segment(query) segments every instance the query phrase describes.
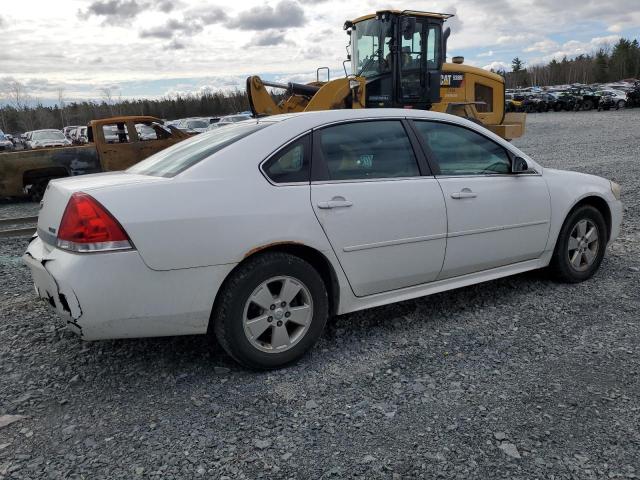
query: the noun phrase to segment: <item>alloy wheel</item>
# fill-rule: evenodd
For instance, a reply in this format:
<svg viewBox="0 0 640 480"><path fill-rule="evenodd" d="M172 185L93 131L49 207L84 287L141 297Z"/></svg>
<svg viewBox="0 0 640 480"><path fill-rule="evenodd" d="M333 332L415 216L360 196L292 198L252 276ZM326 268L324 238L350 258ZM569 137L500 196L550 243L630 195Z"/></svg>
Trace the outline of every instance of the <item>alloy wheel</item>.
<svg viewBox="0 0 640 480"><path fill-rule="evenodd" d="M571 267L577 271L584 271L590 268L597 258L599 246L599 234L597 226L591 220L583 219L576 223L569 237L567 253Z"/></svg>
<svg viewBox="0 0 640 480"><path fill-rule="evenodd" d="M310 291L304 283L297 279L287 276L279 276L270 278L259 285L249 297L245 304L243 316L243 326L246 337L255 348L268 353L280 353L288 350L300 341L309 329L313 316L313 303Z"/></svg>

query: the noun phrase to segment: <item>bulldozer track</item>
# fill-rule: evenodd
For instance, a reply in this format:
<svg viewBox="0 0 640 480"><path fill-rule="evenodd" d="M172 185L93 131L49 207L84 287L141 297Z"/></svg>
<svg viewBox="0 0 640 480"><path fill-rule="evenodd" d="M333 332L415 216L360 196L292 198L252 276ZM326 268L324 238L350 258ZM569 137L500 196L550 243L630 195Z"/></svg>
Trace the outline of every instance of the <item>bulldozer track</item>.
<svg viewBox="0 0 640 480"><path fill-rule="evenodd" d="M8 238L32 236L36 231L36 226L38 218L37 216L32 216L28 217L21 217L0 219L0 238ZM7 227L14 227L19 225L29 225L18 228L4 228Z"/></svg>

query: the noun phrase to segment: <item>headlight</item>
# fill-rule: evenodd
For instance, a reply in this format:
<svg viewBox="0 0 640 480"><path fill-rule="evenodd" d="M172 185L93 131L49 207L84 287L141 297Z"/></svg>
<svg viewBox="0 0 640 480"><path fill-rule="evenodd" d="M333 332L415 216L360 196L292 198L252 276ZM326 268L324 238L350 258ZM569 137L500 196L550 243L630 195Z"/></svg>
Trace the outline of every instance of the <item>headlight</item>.
<svg viewBox="0 0 640 480"><path fill-rule="evenodd" d="M616 200L620 200L621 196L621 189L620 185L610 180L610 184L612 193L616 199Z"/></svg>

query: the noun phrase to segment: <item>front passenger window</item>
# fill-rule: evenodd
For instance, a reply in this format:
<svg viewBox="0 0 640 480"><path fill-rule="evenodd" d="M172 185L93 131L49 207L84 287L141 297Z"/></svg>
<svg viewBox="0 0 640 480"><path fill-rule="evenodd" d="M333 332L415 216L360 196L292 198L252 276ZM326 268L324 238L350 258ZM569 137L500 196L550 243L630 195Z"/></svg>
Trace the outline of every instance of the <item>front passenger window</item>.
<svg viewBox="0 0 640 480"><path fill-rule="evenodd" d="M482 135L464 127L443 123L427 121L416 121L414 124L422 138L434 155L440 169L440 175L472 175L505 174L511 173L511 164L508 154L503 147Z"/></svg>

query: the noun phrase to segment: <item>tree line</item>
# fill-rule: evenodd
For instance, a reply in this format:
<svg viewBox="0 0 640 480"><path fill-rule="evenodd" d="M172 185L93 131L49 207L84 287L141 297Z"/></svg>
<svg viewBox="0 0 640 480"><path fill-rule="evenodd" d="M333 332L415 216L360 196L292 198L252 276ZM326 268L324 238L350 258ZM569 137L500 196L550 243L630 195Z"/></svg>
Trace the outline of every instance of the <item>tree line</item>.
<svg viewBox="0 0 640 480"><path fill-rule="evenodd" d="M52 106L45 106L38 99L31 96L21 82L11 81L4 89L8 104L0 108L0 128L6 133L15 133L48 128L60 129L67 125L86 125L90 120L123 115L149 115L164 119L172 119L202 116L219 116L249 110L248 100L245 92L239 90L227 91L207 91L197 94L182 94L154 99L141 99L133 100L116 98L110 89L101 89L101 101L65 101L63 89L58 92L58 102Z"/></svg>
<svg viewBox="0 0 640 480"><path fill-rule="evenodd" d="M615 82L626 79L635 79L640 78L640 45L637 39L630 40L622 38L612 46L603 46L591 54L582 54L570 59L566 57L559 61L553 58L547 65L536 65L525 67L524 63L518 56L512 60L512 72L496 71L506 78L506 88L514 88L532 86L546 86L579 83L585 84Z"/></svg>

